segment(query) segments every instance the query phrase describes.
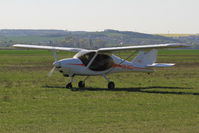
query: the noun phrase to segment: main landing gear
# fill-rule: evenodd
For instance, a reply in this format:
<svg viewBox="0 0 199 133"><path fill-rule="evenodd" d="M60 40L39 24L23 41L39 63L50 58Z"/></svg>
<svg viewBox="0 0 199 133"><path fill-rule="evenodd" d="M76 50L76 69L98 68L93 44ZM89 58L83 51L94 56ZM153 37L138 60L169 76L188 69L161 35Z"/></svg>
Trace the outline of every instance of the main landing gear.
<svg viewBox="0 0 199 133"><path fill-rule="evenodd" d="M85 88L85 82L88 78L89 76L86 77L83 81L79 81L78 83L78 87L80 88L73 88L72 84L74 76L72 76L69 83L66 84L66 88L68 88L72 90L72 91L76 91L80 89ZM115 83L114 82L109 80L106 76L107 75L101 75L108 81L108 85L107 86L109 90L110 88L110 90L115 88Z"/></svg>
<svg viewBox="0 0 199 133"><path fill-rule="evenodd" d="M108 82L108 87L107 85L108 89L114 89L115 87L115 83L113 81L109 81L111 80L107 78L106 75L102 75Z"/></svg>
<svg viewBox="0 0 199 133"><path fill-rule="evenodd" d="M78 86L80 88L85 88L85 82L83 81L79 81Z"/></svg>
<svg viewBox="0 0 199 133"><path fill-rule="evenodd" d="M114 89L115 87L115 86L114 82L110 81L108 84L108 89Z"/></svg>

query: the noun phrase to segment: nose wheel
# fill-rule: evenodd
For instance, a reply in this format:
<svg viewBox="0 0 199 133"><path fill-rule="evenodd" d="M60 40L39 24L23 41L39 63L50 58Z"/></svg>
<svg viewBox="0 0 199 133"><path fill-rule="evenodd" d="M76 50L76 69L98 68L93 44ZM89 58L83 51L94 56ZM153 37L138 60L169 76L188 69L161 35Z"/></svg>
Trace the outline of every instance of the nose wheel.
<svg viewBox="0 0 199 133"><path fill-rule="evenodd" d="M70 82L66 84L66 88L68 88L72 89L72 84L74 76L71 76L70 78Z"/></svg>
<svg viewBox="0 0 199 133"><path fill-rule="evenodd" d="M67 84L66 87L67 88L72 88L72 83L71 82Z"/></svg>

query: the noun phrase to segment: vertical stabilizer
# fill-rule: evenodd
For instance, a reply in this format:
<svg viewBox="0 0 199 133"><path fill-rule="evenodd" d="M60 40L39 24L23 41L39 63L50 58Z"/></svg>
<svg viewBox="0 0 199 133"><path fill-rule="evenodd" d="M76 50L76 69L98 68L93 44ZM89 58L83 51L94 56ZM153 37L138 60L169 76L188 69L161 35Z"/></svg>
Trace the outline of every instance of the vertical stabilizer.
<svg viewBox="0 0 199 133"><path fill-rule="evenodd" d="M154 64L156 62L157 52L157 50L155 49L153 49L149 51L139 51L138 55L132 60L132 63L135 65L133 66L144 67Z"/></svg>

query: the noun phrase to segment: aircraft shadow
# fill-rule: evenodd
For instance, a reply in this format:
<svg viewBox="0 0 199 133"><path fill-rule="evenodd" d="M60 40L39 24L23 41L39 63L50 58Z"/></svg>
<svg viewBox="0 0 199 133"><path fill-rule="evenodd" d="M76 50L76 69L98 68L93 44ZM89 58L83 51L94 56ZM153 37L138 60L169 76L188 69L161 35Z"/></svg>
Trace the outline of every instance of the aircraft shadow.
<svg viewBox="0 0 199 133"><path fill-rule="evenodd" d="M193 89L191 88L179 87L175 87L159 86L150 86L146 87L140 87L124 88L117 88L113 89L101 88L82 88L84 89L75 88L73 88L77 90L75 91L113 91L117 92L118 91L135 92L145 93L160 94L167 94L184 95L199 95L199 93L191 92L185 92L179 91L181 92L176 91L172 91L162 90L163 91L157 90L149 90L152 89L172 89L170 90L175 89L182 89L180 90L187 89ZM56 88L65 89L65 87L55 86L44 86L42 87L49 88Z"/></svg>
<svg viewBox="0 0 199 133"><path fill-rule="evenodd" d="M199 95L199 93L189 92L185 92L179 91L181 92L173 91L168 91L164 90L166 91L162 90L164 91L154 90L148 90L151 89L192 89L192 88L176 87L172 87L156 86L150 86L148 87L141 87L125 88L120 88L112 89L96 88L84 88L84 90L91 91L120 91L135 92L145 93L160 94L168 94L183 95Z"/></svg>

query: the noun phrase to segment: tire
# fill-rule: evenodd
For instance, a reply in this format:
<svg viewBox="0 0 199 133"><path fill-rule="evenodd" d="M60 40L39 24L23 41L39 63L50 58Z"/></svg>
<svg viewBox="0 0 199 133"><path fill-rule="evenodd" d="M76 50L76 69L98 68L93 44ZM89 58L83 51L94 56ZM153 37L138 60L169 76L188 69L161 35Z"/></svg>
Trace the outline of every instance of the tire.
<svg viewBox="0 0 199 133"><path fill-rule="evenodd" d="M113 83L112 81L108 83L108 89L114 89L115 87L114 81Z"/></svg>
<svg viewBox="0 0 199 133"><path fill-rule="evenodd" d="M84 81L80 81L78 84L78 87L81 88L85 88L85 82Z"/></svg>
<svg viewBox="0 0 199 133"><path fill-rule="evenodd" d="M72 83L68 83L66 86L66 88L72 88Z"/></svg>

